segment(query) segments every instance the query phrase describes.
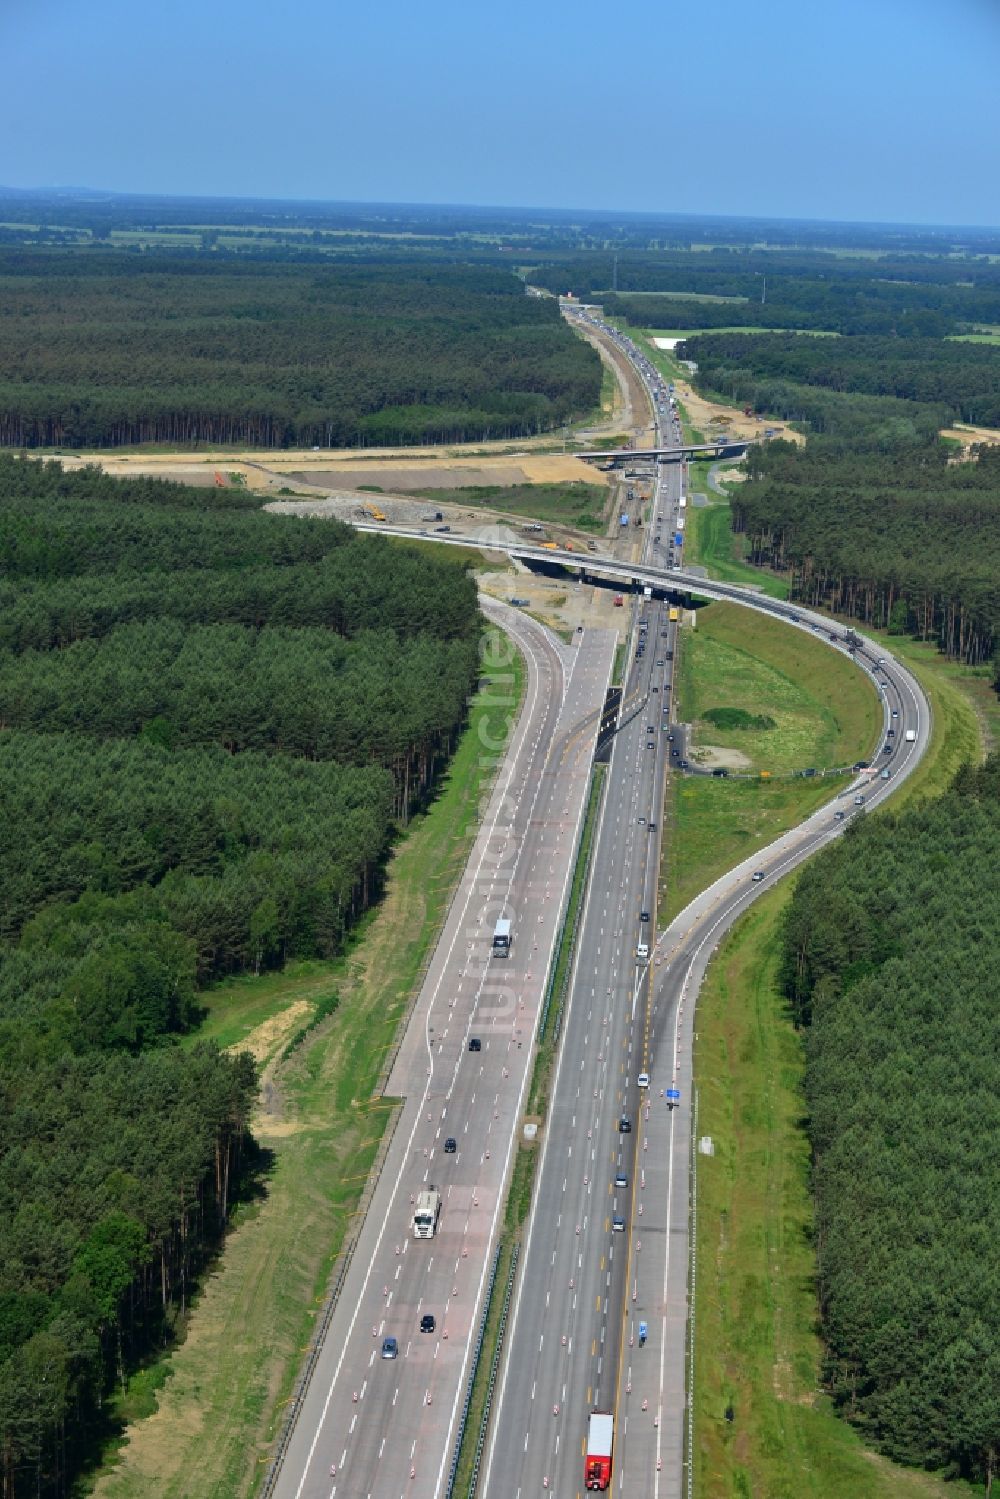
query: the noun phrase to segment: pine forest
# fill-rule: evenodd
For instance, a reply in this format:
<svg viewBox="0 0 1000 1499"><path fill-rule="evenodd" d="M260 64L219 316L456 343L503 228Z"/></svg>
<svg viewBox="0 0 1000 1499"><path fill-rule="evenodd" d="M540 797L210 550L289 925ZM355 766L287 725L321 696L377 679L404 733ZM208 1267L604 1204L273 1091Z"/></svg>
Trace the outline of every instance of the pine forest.
<svg viewBox="0 0 1000 1499"><path fill-rule="evenodd" d="M264 515L236 491L207 492L5 456L0 459L0 1236L0 1485L5 1498L62 1494L99 1428L103 1397L146 1353L167 1341L199 1273L220 1244L230 1206L256 1156L248 1125L257 1084L250 1057L177 1042L198 1027L200 988L226 973L257 973L295 956L333 956L381 888L391 839L433 791L461 728L479 667L479 619L475 586L461 562L355 533L344 525Z"/></svg>

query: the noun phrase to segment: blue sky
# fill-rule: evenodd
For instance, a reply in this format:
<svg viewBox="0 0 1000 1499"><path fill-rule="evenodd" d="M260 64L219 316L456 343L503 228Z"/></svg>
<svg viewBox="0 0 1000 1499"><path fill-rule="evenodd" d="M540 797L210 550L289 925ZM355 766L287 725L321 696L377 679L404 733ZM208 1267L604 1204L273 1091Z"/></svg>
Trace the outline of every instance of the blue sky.
<svg viewBox="0 0 1000 1499"><path fill-rule="evenodd" d="M88 0L0 0L0 47L5 65L0 107L0 183L9 186L85 185L122 191L611 209L1000 225L1000 0L699 0L625 0L617 5L584 0L429 0L425 4L356 0Z"/></svg>

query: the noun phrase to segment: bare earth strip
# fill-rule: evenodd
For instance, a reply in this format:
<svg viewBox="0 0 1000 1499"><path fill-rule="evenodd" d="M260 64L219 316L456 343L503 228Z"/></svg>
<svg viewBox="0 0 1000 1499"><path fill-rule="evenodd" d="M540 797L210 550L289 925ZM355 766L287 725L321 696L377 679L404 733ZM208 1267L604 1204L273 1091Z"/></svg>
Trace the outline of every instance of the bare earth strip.
<svg viewBox="0 0 1000 1499"><path fill-rule="evenodd" d="M1000 445L1000 430L965 424L957 423L952 427L942 430L940 434L943 438L960 442L966 447L981 443L985 444Z"/></svg>

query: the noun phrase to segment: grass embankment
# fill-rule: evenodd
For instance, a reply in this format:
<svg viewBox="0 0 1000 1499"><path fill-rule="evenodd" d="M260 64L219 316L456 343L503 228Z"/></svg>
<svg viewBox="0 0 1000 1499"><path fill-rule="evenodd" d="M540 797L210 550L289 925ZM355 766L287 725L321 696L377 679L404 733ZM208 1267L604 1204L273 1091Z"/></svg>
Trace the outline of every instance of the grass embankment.
<svg viewBox="0 0 1000 1499"><path fill-rule="evenodd" d="M896 1466L865 1448L857 1434L836 1414L819 1386L822 1351L817 1325L809 1146L805 1132L804 1053L776 984L781 918L793 886L789 882L760 900L725 940L711 967L699 1001L695 1070L699 1099L698 1134L712 1137L716 1155L699 1158L695 1383L695 1489L700 1499L761 1494L776 1499L962 1499L981 1490ZM932 703L935 730L925 760L887 805L890 812L913 800L942 793L962 760L982 757L984 736L1000 724L1000 705L987 699L988 674L947 663L933 647L892 637L886 644L914 670Z"/></svg>
<svg viewBox="0 0 1000 1499"><path fill-rule="evenodd" d="M458 1463L454 1490L459 1496L468 1492L483 1415L493 1357L497 1346L505 1289L515 1243L520 1242L530 1209L539 1144L518 1141L507 1194L495 1290L485 1330L481 1356L472 1391L469 1413ZM598 764L594 769L562 935L549 983L550 1003L546 1026L536 1052L526 1113L542 1123L547 1112L550 1080L557 1046L556 1017L566 996L573 956L574 936L584 900L591 852L596 831L606 767Z"/></svg>
<svg viewBox="0 0 1000 1499"><path fill-rule="evenodd" d="M265 1068L263 1107L253 1130L274 1159L264 1199L238 1212L221 1261L200 1292L186 1341L131 1385L120 1411L123 1421L149 1416L130 1429L121 1462L100 1475L95 1491L108 1499L228 1499L251 1492L261 1476L325 1296L329 1278L378 1150L392 1104L373 1092L473 841L484 783L483 744L502 743L506 716L515 712L523 691L523 665L517 656L512 666L482 671L494 683L474 699L467 728L437 798L427 813L415 819L392 857L385 900L370 916L345 957L335 962L291 965L282 973L225 984L206 996L207 1015L201 1035L252 1048ZM297 1034L303 1038L285 1063L279 1059Z"/></svg>
<svg viewBox="0 0 1000 1499"><path fill-rule="evenodd" d="M699 610L697 629L683 631L676 677L677 719L694 725L692 759L702 754L723 762L737 754L745 758L744 770L770 772L772 779L746 780L671 776L666 799L669 855L661 882L660 907L668 921L719 875L799 822L835 794L838 783L820 777L787 779L791 771L849 766L858 758L869 758L880 736L880 705L870 682L847 658L833 652L808 635L735 605L713 604ZM741 709L753 719L771 720L773 727L725 728L704 720L704 713L717 709Z"/></svg>
<svg viewBox="0 0 1000 1499"><path fill-rule="evenodd" d="M731 508L728 495L716 493L709 481L713 463L700 461L691 464L689 481L690 497L686 512L687 518L684 548L684 564L704 566L708 576L721 581L747 585L776 598L788 598L789 586L785 579L746 561L747 542L745 536L733 532L731 524ZM694 501L695 494L705 495L708 504L698 506ZM726 482L724 471L720 481Z"/></svg>
<svg viewBox="0 0 1000 1499"><path fill-rule="evenodd" d="M781 1499L964 1499L975 1490L898 1467L865 1448L856 1432L838 1417L820 1386L821 1346L817 1331L809 1145L804 1129L804 1050L776 984L781 916L791 891L787 884L758 901L725 941L711 967L699 1001L695 1072L698 1082L698 1135L712 1137L715 1155L698 1158L698 1220L694 1414L694 1474L697 1499L758 1495Z"/></svg>
<svg viewBox="0 0 1000 1499"><path fill-rule="evenodd" d="M613 419L620 405L620 389L613 369L610 364L602 360L602 379L600 395L600 417L602 421L608 421Z"/></svg>
<svg viewBox="0 0 1000 1499"><path fill-rule="evenodd" d="M460 561L466 561L476 572L515 572L514 568L506 554L472 546L465 547L448 544L448 555ZM421 538L388 537L389 542L407 547L428 548L438 548L447 543Z"/></svg>
<svg viewBox="0 0 1000 1499"><path fill-rule="evenodd" d="M610 491L606 485L575 481L566 483L528 483L520 485L492 485L457 488L429 488L411 491L414 495L432 502L472 507L528 517L533 520L571 526L593 531L604 531L607 519L606 513L610 499Z"/></svg>

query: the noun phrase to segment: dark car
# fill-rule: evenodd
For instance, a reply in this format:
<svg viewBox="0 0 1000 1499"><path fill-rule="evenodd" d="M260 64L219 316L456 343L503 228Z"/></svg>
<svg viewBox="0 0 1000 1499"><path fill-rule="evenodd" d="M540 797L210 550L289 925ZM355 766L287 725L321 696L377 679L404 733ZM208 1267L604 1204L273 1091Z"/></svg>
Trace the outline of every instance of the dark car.
<svg viewBox="0 0 1000 1499"><path fill-rule="evenodd" d="M650 913L646 910L641 910L641 922L646 923L650 922Z"/></svg>
<svg viewBox="0 0 1000 1499"><path fill-rule="evenodd" d="M686 771L690 769L690 765L688 759L681 759L680 764L680 769Z"/></svg>
<svg viewBox="0 0 1000 1499"><path fill-rule="evenodd" d="M716 778L728 778L728 770L723 767L717 767L712 770L712 776Z"/></svg>
<svg viewBox="0 0 1000 1499"><path fill-rule="evenodd" d="M482 1044L479 1038L474 1037L470 1039L468 1047L469 1052L480 1052L482 1048Z"/></svg>
<svg viewBox="0 0 1000 1499"><path fill-rule="evenodd" d="M893 745L887 741L883 747L883 754L887 755L891 755L893 752Z"/></svg>
<svg viewBox="0 0 1000 1499"><path fill-rule="evenodd" d="M619 1134L631 1133L632 1127L630 1118L626 1116L622 1116L619 1121Z"/></svg>
<svg viewBox="0 0 1000 1499"><path fill-rule="evenodd" d="M434 1316L430 1314L426 1314L421 1317L420 1324L420 1331L423 1333L433 1333L436 1328L436 1321Z"/></svg>
<svg viewBox="0 0 1000 1499"><path fill-rule="evenodd" d="M765 878L765 871L755 871L752 876L752 883L761 883Z"/></svg>
<svg viewBox="0 0 1000 1499"><path fill-rule="evenodd" d="M444 1142L444 1146L443 1147L444 1153L456 1153L457 1149L457 1143L455 1137L447 1137Z"/></svg>
<svg viewBox="0 0 1000 1499"><path fill-rule="evenodd" d="M398 1354L398 1343L396 1338L391 1336L386 1336L383 1340L381 1351L381 1357L384 1359L395 1359Z"/></svg>
<svg viewBox="0 0 1000 1499"><path fill-rule="evenodd" d="M854 772L858 772L870 768L869 762L861 760L855 762L852 768Z"/></svg>
<svg viewBox="0 0 1000 1499"><path fill-rule="evenodd" d="M839 810L834 813L834 820L839 822L845 820L846 815L844 811Z"/></svg>

